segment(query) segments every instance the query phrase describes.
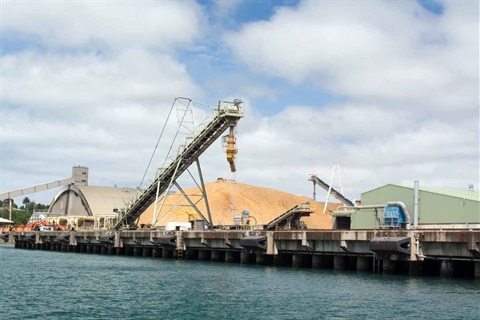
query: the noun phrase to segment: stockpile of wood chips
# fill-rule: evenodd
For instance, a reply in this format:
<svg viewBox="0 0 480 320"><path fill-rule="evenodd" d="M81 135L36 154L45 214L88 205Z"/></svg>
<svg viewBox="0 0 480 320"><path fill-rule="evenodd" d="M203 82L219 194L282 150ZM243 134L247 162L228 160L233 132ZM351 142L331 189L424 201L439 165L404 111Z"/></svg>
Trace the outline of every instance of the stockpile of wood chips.
<svg viewBox="0 0 480 320"><path fill-rule="evenodd" d="M247 210L256 220L258 224L266 224L289 209L298 204L309 202L314 206L315 212L308 217L301 218L309 229L332 229L332 219L331 212L342 204L336 203L329 203L326 213L323 213L324 203L314 202L311 198L304 196L299 196L276 190L220 179L214 182L206 184L207 196L214 225L234 225L234 215L241 215L243 210ZM187 201L178 191L168 196L156 224L158 226L164 226L166 222L172 221L181 222L188 222L190 218L199 218L194 209L188 205ZM195 187L191 189L185 189L185 193L195 202L199 201L197 206L206 217L205 202L200 198L201 191ZM139 224L151 224L154 210L154 204L140 217ZM236 212L232 212L232 195L235 195ZM159 209L161 201L157 206Z"/></svg>

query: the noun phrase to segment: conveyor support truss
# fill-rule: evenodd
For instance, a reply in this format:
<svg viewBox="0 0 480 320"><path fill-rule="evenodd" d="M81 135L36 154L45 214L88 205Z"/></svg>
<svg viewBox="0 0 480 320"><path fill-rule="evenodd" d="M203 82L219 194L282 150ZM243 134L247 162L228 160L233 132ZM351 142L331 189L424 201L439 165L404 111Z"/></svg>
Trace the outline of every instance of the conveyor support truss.
<svg viewBox="0 0 480 320"><path fill-rule="evenodd" d="M170 181L174 181L184 173L192 163L196 161L205 150L230 127L234 127L240 118L244 116L242 101L238 100L231 102L219 102L219 104L216 115L206 126L178 155L166 168L160 170L155 179L147 189L143 191L140 195L127 209L125 213L113 227L112 229L117 230L124 226L132 226L140 216L155 200L157 194L162 194L167 191Z"/></svg>

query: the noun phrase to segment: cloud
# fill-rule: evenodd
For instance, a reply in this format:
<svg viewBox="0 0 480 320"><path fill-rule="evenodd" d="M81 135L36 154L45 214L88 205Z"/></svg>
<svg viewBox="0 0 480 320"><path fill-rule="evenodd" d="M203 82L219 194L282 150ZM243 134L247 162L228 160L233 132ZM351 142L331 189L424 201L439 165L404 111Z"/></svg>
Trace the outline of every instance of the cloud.
<svg viewBox="0 0 480 320"><path fill-rule="evenodd" d="M478 184L479 168L478 119L465 119L454 126L434 119L420 121L408 114L401 115L391 110L372 105L356 105L348 104L319 108L315 106L292 106L273 116L254 119L251 115L240 123L238 142L239 148L237 169L237 177L242 181L275 188L298 194L311 194L311 184L307 180L308 174L315 171L328 181L330 176L332 165L341 165L343 186L348 196L357 199L361 193L385 184L392 183L411 185L415 179L419 179L423 185L450 188L466 189L469 183ZM335 186L340 186L335 180Z"/></svg>
<svg viewBox="0 0 480 320"><path fill-rule="evenodd" d="M60 2L41 1L37 2L7 2L2 4L2 22L3 32L7 35L20 35L36 38L48 47L63 47L84 49L89 46L106 46L119 50L130 47L149 47L166 50L176 46L190 44L201 32L203 23L200 6L192 1L183 1L175 2L171 1L113 2Z"/></svg>
<svg viewBox="0 0 480 320"><path fill-rule="evenodd" d="M175 96L199 96L203 93L193 82L182 64L167 55L154 55L146 51L132 50L112 57L98 56L87 54L68 55L46 54L29 51L13 55L5 55L2 60L2 151L4 188L9 190L46 181L58 179L58 167L68 168L75 164L89 165L97 174L92 176L92 183L99 185L122 185L135 186L140 179ZM14 172L38 172L35 181L25 181L32 178L20 179Z"/></svg>
<svg viewBox="0 0 480 320"><path fill-rule="evenodd" d="M311 171L327 171L332 164L340 164L347 174L343 179L347 194L356 198L360 192L389 183L412 184L413 179L420 179L424 185L463 189L470 183L479 184L479 70L478 2L445 2L443 14L433 14L414 2L357 2L303 1L295 8L279 8L270 19L245 24L237 31L226 31L224 38L235 58L255 76L279 79L299 88L311 83L321 90L326 90L337 103L300 105L291 103L273 116L259 116L257 120L246 119L249 130L239 137L239 156L248 168L245 179L272 187L282 185L285 191L309 194L312 187L303 178Z"/></svg>
<svg viewBox="0 0 480 320"><path fill-rule="evenodd" d="M1 65L1 137L1 162L0 189L4 191L61 178L59 172L79 164L91 166L91 183L95 185L119 185L134 186L138 184L175 96L201 97L204 93L194 82L176 51L190 47L202 33L205 24L203 10L196 2L46 2L11 2L2 4L2 24L3 50ZM170 143L166 138L160 148L168 148ZM153 169L162 163L154 163Z"/></svg>
<svg viewBox="0 0 480 320"><path fill-rule="evenodd" d="M358 198L360 193L387 183L411 184L415 178L423 185L464 189L469 183L479 184L478 45L478 6L467 3L445 2L442 15L432 14L413 2L355 2L303 1L293 8L277 7L271 19L242 24L233 6L226 11L238 24L235 28L196 3L184 2L76 2L72 3L44 2L28 7L22 2L4 4L3 18L6 47L1 60L2 100L1 130L2 160L0 191L12 189L69 176L71 165L90 165L91 185L138 186L174 97L185 96L213 104L220 99L240 98L246 102L246 117L239 122L237 173L231 174L219 141L215 142L200 159L206 182L222 177L310 196L313 189L307 174L315 170L328 180L332 164L341 164L343 185L349 197ZM159 155L153 162L152 169L160 166L173 138L174 123L159 147ZM195 116L196 123L208 113L204 110ZM16 48L14 39L24 39L24 43ZM331 96L326 99L319 92L326 92ZM305 100L294 102L300 94Z"/></svg>
<svg viewBox="0 0 480 320"><path fill-rule="evenodd" d="M2 60L3 99L7 102L29 106L38 106L49 109L71 109L83 112L122 105L139 104L153 105L160 100L170 99L177 94L185 92L198 93L198 89L192 82L183 65L168 55L162 54L154 54L141 50L132 50L123 52L112 57L99 55L86 54L64 55L39 53L29 51L13 55L5 55ZM22 94L28 90L28 95Z"/></svg>
<svg viewBox="0 0 480 320"><path fill-rule="evenodd" d="M243 26L240 31L226 33L225 40L237 58L257 73L279 77L295 84L310 81L334 94L370 101L382 102L391 107L408 104L412 106L420 101L431 109L448 109L453 107L471 111L477 105L478 76L478 2L449 3L443 15L434 15L414 2L332 2L304 1L296 8L280 8L270 20L251 23Z"/></svg>

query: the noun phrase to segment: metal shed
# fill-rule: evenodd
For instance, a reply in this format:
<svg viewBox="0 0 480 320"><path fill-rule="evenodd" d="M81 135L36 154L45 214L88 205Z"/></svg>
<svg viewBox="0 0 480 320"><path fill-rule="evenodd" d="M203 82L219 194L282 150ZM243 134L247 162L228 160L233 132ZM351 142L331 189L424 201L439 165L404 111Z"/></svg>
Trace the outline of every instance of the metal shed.
<svg viewBox="0 0 480 320"><path fill-rule="evenodd" d="M442 189L436 188L420 187L419 192L418 215L418 229L425 229L434 228L443 229L480 229L480 195L479 191ZM413 187L390 184L366 192L361 195L361 205L366 207L370 206L386 204L390 202L401 202L405 204L406 208L413 218L414 206L414 188ZM384 213L383 210L377 210L370 209L366 210L358 210L338 211L334 213L334 228L338 228L338 226L345 226L345 222L349 220L351 229L369 229L378 228L381 223L381 218Z"/></svg>

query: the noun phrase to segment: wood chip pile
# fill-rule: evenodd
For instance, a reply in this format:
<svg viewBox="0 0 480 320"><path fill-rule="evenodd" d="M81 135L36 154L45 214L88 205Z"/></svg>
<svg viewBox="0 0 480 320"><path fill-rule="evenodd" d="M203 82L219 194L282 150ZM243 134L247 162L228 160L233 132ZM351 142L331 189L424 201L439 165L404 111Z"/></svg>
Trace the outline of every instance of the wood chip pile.
<svg viewBox="0 0 480 320"><path fill-rule="evenodd" d="M241 215L243 210L248 210L251 216L255 217L258 224L266 224L289 209L298 204L304 203L308 201L315 207L315 212L309 217L301 218L309 229L331 229L332 225L332 221L331 212L342 204L336 203L329 203L326 213L323 213L324 203L314 202L311 198L304 196L298 196L277 190L239 183L234 183L228 180L220 179L214 182L206 184L207 195L214 225L230 225L234 224L233 219L234 215ZM198 217L194 209L188 206L188 202L183 198L179 192L175 192L167 197L162 211L156 224L158 226L164 226L166 222L172 221L181 222L185 222L189 221L189 217ZM140 224L152 224L153 204L140 218ZM185 193L189 195L194 202L200 201L200 191L196 188L185 189ZM202 199L197 205L201 212L206 216L206 211L204 202ZM236 212L232 212L232 194L236 194Z"/></svg>

